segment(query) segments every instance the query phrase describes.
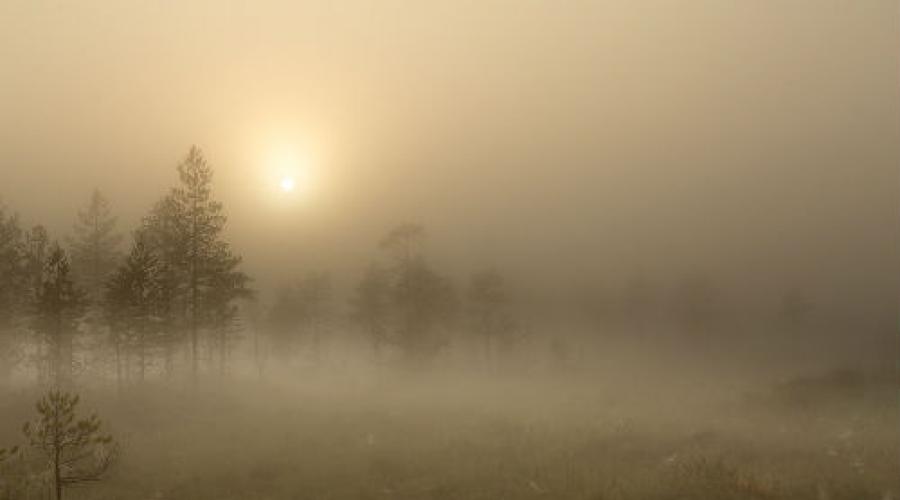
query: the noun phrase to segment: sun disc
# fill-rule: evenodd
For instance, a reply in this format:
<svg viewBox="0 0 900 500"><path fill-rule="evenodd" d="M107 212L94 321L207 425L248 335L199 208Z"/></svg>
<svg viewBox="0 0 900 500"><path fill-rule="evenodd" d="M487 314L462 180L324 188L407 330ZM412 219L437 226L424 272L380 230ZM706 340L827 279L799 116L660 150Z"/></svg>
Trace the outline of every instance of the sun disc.
<svg viewBox="0 0 900 500"><path fill-rule="evenodd" d="M291 177L286 176L281 179L280 184L281 189L285 192L289 192L293 191L296 185L295 180Z"/></svg>

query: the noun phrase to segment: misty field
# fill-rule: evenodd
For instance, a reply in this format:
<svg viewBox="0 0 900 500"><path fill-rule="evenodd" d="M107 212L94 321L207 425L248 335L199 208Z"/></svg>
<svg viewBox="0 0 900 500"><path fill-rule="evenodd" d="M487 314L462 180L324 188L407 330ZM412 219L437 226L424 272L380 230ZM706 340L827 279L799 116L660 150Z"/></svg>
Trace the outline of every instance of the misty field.
<svg viewBox="0 0 900 500"><path fill-rule="evenodd" d="M896 0L596 0L88 1L0 0L0 500L900 500L900 181L900 25Z"/></svg>
<svg viewBox="0 0 900 500"><path fill-rule="evenodd" d="M359 373L313 370L294 372L295 382L280 372L278 382L244 380L180 390L151 383L118 396L109 388L84 391L85 405L101 414L122 447L121 459L104 482L67 490L67 498L204 499L493 499L505 498L638 499L896 499L900 488L896 392L888 378L847 370L835 370L773 384L706 376L690 369L666 379L658 363L653 370L580 370L576 373L483 374L433 370L418 372L381 368ZM0 441L15 442L20 423L29 418L35 392L24 390L5 393L0 410ZM28 495L11 498L45 498L47 485L37 476L28 478Z"/></svg>

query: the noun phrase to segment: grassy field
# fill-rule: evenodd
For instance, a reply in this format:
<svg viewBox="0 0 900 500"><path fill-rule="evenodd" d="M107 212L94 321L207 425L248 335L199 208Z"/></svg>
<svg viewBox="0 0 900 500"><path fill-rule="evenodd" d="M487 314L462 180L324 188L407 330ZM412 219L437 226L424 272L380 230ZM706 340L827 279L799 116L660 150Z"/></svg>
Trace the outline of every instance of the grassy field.
<svg viewBox="0 0 900 500"><path fill-rule="evenodd" d="M230 382L195 390L148 385L119 396L107 390L84 390L84 407L100 412L123 447L121 459L107 480L71 490L66 498L119 499L486 499L550 498L571 499L897 499L900 488L897 405L891 383L855 372L838 371L742 390L710 377L672 381L661 390L660 380L580 374L504 377L382 371L365 377L305 375L302 383ZM11 445L20 440L17 431L30 414L35 391L11 391L2 398L0 439ZM45 498L39 477L31 477L30 498Z"/></svg>

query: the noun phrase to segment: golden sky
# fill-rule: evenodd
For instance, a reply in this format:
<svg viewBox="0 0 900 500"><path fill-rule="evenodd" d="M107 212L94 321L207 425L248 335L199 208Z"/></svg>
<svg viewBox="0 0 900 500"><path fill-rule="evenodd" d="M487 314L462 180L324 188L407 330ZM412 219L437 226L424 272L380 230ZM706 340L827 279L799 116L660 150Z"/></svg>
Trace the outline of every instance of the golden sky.
<svg viewBox="0 0 900 500"><path fill-rule="evenodd" d="M897 291L896 269L900 96L898 5L893 1L780 0L454 1L82 1L2 0L0 8L0 197L28 221L42 221L62 233L94 185L105 191L130 225L175 181L174 166L193 142L202 147L218 172L218 194L230 212L232 237L258 274L272 273L272 267L353 266L372 257L377 237L396 221L418 220L430 228L436 256L462 268L501 261L513 269L579 274L585 271L627 273L637 268L678 273L701 265L738 280L800 280L835 292ZM286 200L270 176L270 157L287 149L309 162L310 190Z"/></svg>

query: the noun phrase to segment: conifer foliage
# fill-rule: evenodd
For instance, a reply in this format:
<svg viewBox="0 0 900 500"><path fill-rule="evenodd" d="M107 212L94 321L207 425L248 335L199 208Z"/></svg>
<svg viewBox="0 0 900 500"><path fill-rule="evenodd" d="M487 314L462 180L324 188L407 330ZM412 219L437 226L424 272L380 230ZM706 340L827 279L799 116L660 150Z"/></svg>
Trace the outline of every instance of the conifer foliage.
<svg viewBox="0 0 900 500"><path fill-rule="evenodd" d="M118 456L115 442L111 436L101 431L102 424L99 418L93 414L86 418L78 419L76 409L80 399L78 395L53 390L39 400L36 406L39 418L24 425L23 430L29 446L44 456L51 477L56 500L61 500L66 488L77 484L98 481L105 475Z"/></svg>

